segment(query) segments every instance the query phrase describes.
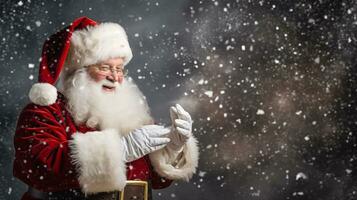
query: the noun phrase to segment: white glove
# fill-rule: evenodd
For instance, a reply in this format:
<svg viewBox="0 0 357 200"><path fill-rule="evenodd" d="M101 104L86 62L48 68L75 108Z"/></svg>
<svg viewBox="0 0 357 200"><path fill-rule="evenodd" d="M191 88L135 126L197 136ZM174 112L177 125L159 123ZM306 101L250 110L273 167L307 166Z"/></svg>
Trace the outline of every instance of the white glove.
<svg viewBox="0 0 357 200"><path fill-rule="evenodd" d="M147 125L137 129L136 129L131 132L126 136L122 137L125 151L125 158L124 156L126 162L130 162L140 158L147 154L162 148L166 146L166 144L171 141L168 137L168 133L170 132L170 128L164 128L163 126L155 125Z"/></svg>
<svg viewBox="0 0 357 200"><path fill-rule="evenodd" d="M179 104L175 104L177 105L170 108L170 115L172 122L172 130L169 135L169 137L171 141L168 145L168 147L175 151L181 151L184 145L187 141L192 135L192 120L190 114L183 109Z"/></svg>

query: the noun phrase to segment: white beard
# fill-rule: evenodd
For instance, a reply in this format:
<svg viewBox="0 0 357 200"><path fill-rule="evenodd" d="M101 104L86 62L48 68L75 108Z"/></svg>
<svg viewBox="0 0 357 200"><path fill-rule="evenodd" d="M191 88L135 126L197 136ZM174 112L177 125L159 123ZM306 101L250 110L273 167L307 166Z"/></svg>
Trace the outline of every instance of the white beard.
<svg viewBox="0 0 357 200"><path fill-rule="evenodd" d="M67 106L74 120L77 125L85 123L88 127L97 128L101 130L112 128L117 129L124 136L134 129L144 125L153 123L147 103L145 98L136 85L129 79L124 79L122 83L116 85L115 91L111 92L103 91L102 86L104 83L108 85L114 85L107 80L97 83L91 79L85 70L81 69L76 71L72 76L67 78L64 82L64 94L68 100Z"/></svg>

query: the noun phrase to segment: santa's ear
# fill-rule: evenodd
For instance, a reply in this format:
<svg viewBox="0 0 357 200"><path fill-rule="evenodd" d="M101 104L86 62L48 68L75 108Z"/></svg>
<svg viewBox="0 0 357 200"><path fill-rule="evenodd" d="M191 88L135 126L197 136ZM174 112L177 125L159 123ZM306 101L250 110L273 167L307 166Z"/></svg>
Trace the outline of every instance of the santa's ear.
<svg viewBox="0 0 357 200"><path fill-rule="evenodd" d="M57 98L57 91L56 87L48 83L35 83L31 88L29 93L29 97L32 103L42 106L47 106L51 105L55 103Z"/></svg>

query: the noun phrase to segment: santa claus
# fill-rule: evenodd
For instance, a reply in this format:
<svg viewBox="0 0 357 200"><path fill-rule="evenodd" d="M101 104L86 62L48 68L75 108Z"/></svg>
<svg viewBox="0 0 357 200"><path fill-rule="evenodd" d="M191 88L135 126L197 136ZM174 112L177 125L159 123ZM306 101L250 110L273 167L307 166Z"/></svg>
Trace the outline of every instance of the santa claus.
<svg viewBox="0 0 357 200"><path fill-rule="evenodd" d="M44 44L39 71L39 82L32 86L29 96L32 102L23 109L18 120L14 142L16 153L14 163L14 175L30 187L21 199L150 199L151 188L157 189L169 186L174 179L189 180L194 173L198 164L198 149L196 140L192 134L192 121L190 115L179 104L170 108L172 126L168 128L154 124L145 98L130 78L126 77L125 68L133 56L124 29L116 23L98 23L86 17L81 17L60 31L51 36ZM54 85L61 81L58 91Z"/></svg>

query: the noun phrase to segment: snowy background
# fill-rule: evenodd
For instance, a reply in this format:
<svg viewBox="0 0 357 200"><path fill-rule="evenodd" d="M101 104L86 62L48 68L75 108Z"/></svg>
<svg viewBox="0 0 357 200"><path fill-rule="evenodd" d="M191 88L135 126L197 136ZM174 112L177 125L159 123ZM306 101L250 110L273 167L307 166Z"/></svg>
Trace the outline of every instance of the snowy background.
<svg viewBox="0 0 357 200"><path fill-rule="evenodd" d="M36 82L39 59L43 42L52 33L68 24L76 18L85 15L96 20L117 22L126 28L134 57L128 66L131 75L147 97L153 113L158 122L169 124L168 106L178 102L193 114L195 134L199 138L201 150L199 170L190 183L179 182L164 190L154 191L155 199L224 199L265 200L298 199L350 200L357 199L357 131L357 2L344 0L291 1L287 0L245 0L227 1L203 0L199 1L181 0L172 1L166 0L95 1L75 0L64 1L58 0L43 1L27 0L1 0L0 29L0 113L0 199L19 199L26 186L12 177L13 146L12 142L17 116L28 100L27 94L32 84Z"/></svg>

